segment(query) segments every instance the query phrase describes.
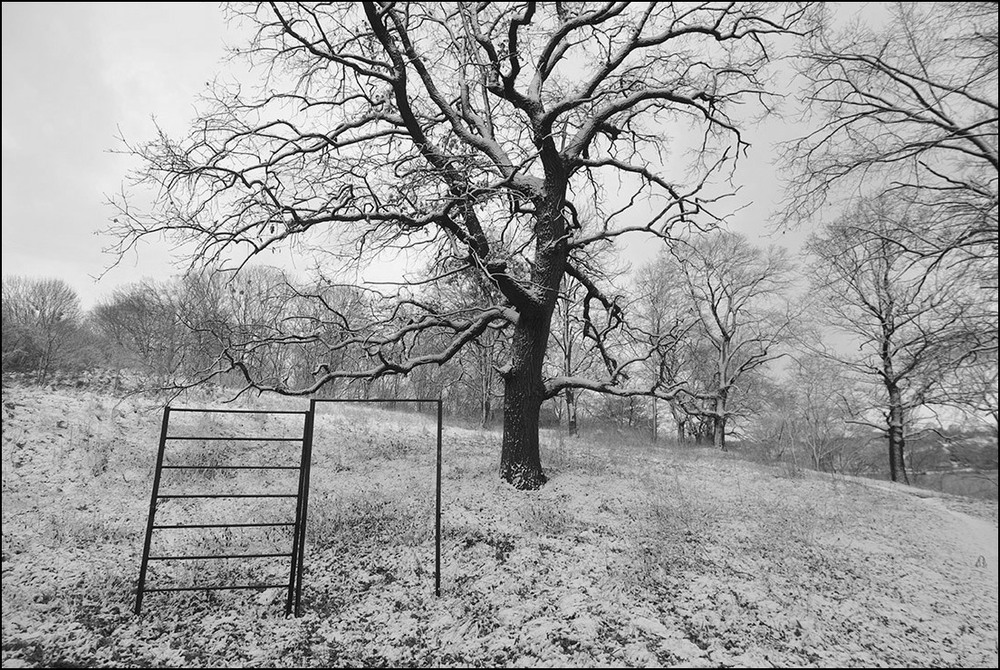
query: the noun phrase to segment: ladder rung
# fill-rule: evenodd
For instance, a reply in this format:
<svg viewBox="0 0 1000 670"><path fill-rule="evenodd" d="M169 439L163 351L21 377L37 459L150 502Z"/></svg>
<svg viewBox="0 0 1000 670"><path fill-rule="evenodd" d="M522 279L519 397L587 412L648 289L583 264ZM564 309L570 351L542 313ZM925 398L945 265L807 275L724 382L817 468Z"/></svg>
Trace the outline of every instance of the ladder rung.
<svg viewBox="0 0 1000 670"><path fill-rule="evenodd" d="M299 494L170 494L168 495L157 495L157 499L182 499L205 498L297 498Z"/></svg>
<svg viewBox="0 0 1000 670"><path fill-rule="evenodd" d="M299 415L305 415L310 412L307 410L264 410L242 409L217 409L207 408L203 409L197 408L180 408L170 407L171 413L177 412L200 413L246 414L276 414Z"/></svg>
<svg viewBox="0 0 1000 670"><path fill-rule="evenodd" d="M165 436L164 440L189 440L212 441L288 441L303 442L302 436L294 437L244 437L238 436L230 437L208 436Z"/></svg>
<svg viewBox="0 0 1000 670"><path fill-rule="evenodd" d="M377 403L437 403L441 401L441 398L386 398L364 399L338 398L326 398L322 399L316 399L311 402L320 403L368 403L372 404Z"/></svg>
<svg viewBox="0 0 1000 670"><path fill-rule="evenodd" d="M300 470L301 466L247 466L225 465L163 465L160 469L196 469L198 470L207 469L222 470L220 469L243 470Z"/></svg>
<svg viewBox="0 0 1000 670"><path fill-rule="evenodd" d="M295 522L283 522L279 523L236 523L188 524L153 525L152 529L174 529L197 528L219 528L242 527L291 527L295 526Z"/></svg>
<svg viewBox="0 0 1000 670"><path fill-rule="evenodd" d="M286 583L282 584L267 584L245 585L221 586L172 587L154 588L144 588L143 591L147 593L152 592L189 591L214 590L229 590L252 589L280 588L285 589L289 588L289 584Z"/></svg>
<svg viewBox="0 0 1000 670"><path fill-rule="evenodd" d="M259 553L255 554L223 555L199 555L177 556L149 556L148 560L196 560L219 559L256 558L287 557L292 556L292 553Z"/></svg>

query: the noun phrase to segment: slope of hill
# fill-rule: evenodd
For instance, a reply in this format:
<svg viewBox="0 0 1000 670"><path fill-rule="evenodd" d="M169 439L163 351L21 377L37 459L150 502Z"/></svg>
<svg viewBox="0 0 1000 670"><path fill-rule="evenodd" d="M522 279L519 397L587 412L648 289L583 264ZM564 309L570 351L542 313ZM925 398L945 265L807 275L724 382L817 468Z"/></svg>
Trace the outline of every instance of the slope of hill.
<svg viewBox="0 0 1000 670"><path fill-rule="evenodd" d="M441 598L433 596L433 422L425 415L327 408L317 424L302 618L285 619L279 591L148 596L141 617L131 614L160 416L151 401L123 400L85 390L56 391L14 386L3 390L3 667L56 666L311 667L355 665L554 666L835 666L928 665L997 666L997 504L939 495L919 497L903 487L843 478L795 475L702 450L545 437L543 458L552 480L541 492L515 492L497 479L498 434L446 427L444 438L444 566ZM257 547L275 538L220 535L164 538L170 548ZM204 566L229 581L283 569L248 561L235 566ZM264 447L229 446L225 455L240 460L279 458ZM203 579L188 568L163 567L157 580ZM217 477L210 485L255 487L274 483ZM257 404L272 407L303 402L274 398ZM227 426L203 424L198 429L223 432Z"/></svg>

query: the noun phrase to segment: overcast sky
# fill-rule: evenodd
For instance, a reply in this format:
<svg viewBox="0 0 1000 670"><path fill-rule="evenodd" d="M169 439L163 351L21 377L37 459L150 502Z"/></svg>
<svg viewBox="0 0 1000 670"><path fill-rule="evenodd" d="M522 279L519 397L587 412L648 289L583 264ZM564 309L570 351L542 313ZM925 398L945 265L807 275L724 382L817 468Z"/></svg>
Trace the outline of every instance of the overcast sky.
<svg viewBox="0 0 1000 670"><path fill-rule="evenodd" d="M135 142L153 136L153 116L170 134L180 135L194 116L194 100L223 65L226 45L239 42L237 30L226 26L221 9L214 3L180 3L4 3L2 11L3 45L2 138L2 273L62 278L77 290L87 308L121 284L149 276L161 279L175 273L167 247L149 244L98 282L94 281L114 260L102 251L112 241L98 234L113 213L105 204L106 196L119 190L130 163L129 158L109 152L120 147L118 133ZM760 236L780 191L771 166L771 142L782 133L782 123L773 123L762 132L749 134L755 145L740 174L747 181L745 195L756 203L734 220L733 228L766 243ZM797 243L803 233L787 236Z"/></svg>
<svg viewBox="0 0 1000 670"><path fill-rule="evenodd" d="M97 284L93 281L113 260L101 251L111 241L96 234L112 216L104 197L119 190L131 161L108 151L120 147L116 139L119 133L134 140L150 138L153 128L152 115L171 132L180 133L194 114L193 101L219 66L227 34L221 11L215 3L2 3L3 54L2 109L2 262L4 275L21 274L62 278L76 289L87 306L117 285L147 275L163 277L171 273L165 249L149 248Z"/></svg>

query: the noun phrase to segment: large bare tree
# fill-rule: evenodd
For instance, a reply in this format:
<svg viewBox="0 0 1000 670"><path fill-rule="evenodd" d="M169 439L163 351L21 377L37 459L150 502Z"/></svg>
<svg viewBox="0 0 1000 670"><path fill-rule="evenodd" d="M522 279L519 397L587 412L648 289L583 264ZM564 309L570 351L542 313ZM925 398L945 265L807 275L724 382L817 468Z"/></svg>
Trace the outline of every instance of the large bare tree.
<svg viewBox="0 0 1000 670"><path fill-rule="evenodd" d="M236 4L233 11L255 31L252 42L239 51L255 68L256 84L217 88L187 137L176 141L165 137L129 148L144 161L136 177L159 193L151 207L140 208L127 196L119 201L116 230L123 252L145 236L164 233L191 243L200 260L236 263L283 243L366 264L388 249L403 249L431 260L439 275L412 278L425 283L453 271L453 262L479 273L497 289L499 301L446 309L418 300L407 287L385 296L406 306L408 319L375 319L372 330L324 344L330 352L352 348L369 357L371 365L341 370L319 359L312 382L296 388L262 382L233 346L226 357L253 388L308 394L337 378L375 378L444 363L499 322L511 324L510 358L503 370L505 411L500 476L522 489L545 483L539 456L538 424L541 402L572 388L627 395L659 393L656 388L630 388L627 371L640 361L606 358L602 377L543 376L552 315L563 280L581 285L585 314L606 310L617 324L619 308L601 277L592 276L578 259L630 232L667 237L686 225L710 227L721 213L712 209L735 158L746 146L734 105L766 101L770 38L803 31L810 17L806 5L783 3L489 3L347 2L317 5L290 3ZM415 341L430 333L448 335L446 346L413 356ZM284 343L314 344L323 333L282 334ZM597 341L608 328L587 327L586 336Z"/></svg>

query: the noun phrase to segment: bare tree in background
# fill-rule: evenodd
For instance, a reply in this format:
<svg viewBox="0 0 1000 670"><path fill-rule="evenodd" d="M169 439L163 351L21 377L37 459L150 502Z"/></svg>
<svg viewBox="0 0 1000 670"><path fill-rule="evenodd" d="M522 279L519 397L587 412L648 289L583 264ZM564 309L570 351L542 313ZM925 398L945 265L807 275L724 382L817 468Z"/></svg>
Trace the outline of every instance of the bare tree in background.
<svg viewBox="0 0 1000 670"><path fill-rule="evenodd" d="M183 355L184 337L176 304L171 295L171 284L143 283L117 289L111 296L95 305L91 313L97 331L109 346L105 350L106 357L120 367L134 367L151 375L155 384L163 385L177 372Z"/></svg>
<svg viewBox="0 0 1000 670"><path fill-rule="evenodd" d="M686 382L674 400L688 416L706 419L710 424L714 446L725 451L727 423L737 414L733 397L738 389L747 397L755 373L763 366L785 354L779 348L789 338L794 318L781 299L790 282L792 267L784 248L755 248L741 235L720 231L675 244L656 263L653 272L680 289L684 298L673 308L687 311L692 325L677 346L687 346L689 365L674 372L676 382ZM664 305L655 305L656 313L663 311ZM677 325L672 322L670 328L676 332Z"/></svg>
<svg viewBox="0 0 1000 670"><path fill-rule="evenodd" d="M284 242L368 264L386 249L409 249L444 274L455 260L495 284L501 299L447 311L414 300L405 286L394 296L414 310L407 324L377 319L370 333L323 344L330 350L351 349L372 361L368 367L344 369L317 366L312 382L298 388L262 381L244 361L242 349L226 352L230 367L245 374L247 387L308 395L336 378L376 378L445 363L499 322L512 325L509 362L504 368L504 427L500 475L521 489L544 484L537 443L541 402L572 388L624 395L661 393L660 389L631 387L627 373L641 361L606 358L602 377L543 376L551 322L561 281L578 282L591 315L604 309L620 322L612 290L577 261L590 249L632 231L668 238L680 227L714 225L713 202L726 191L718 188L745 144L731 106L767 98L768 38L797 32L807 25L806 5L778 3L366 3L233 5L256 36L243 53L261 76L260 85L219 89L183 141L164 137L129 149L145 162L136 179L160 194L152 206L141 212L128 197L119 201L116 232L123 253L145 236L164 234L193 244L200 261L239 261ZM412 355L414 341L435 333L448 335L447 345L432 353ZM699 138L694 156L667 155L671 137ZM288 345L317 343L322 333L281 336ZM587 338L601 338L602 328L587 326Z"/></svg>
<svg viewBox="0 0 1000 670"><path fill-rule="evenodd" d="M35 371L36 383L43 384L55 368L64 366L74 368L82 367L73 357L78 357L82 350L81 329L83 316L78 296L70 286L60 279L38 279L19 276L4 277L2 293L3 331L3 355L4 369L23 369Z"/></svg>
<svg viewBox="0 0 1000 670"><path fill-rule="evenodd" d="M568 377L579 376L587 372L587 367L596 361L578 346L583 342L584 327L582 317L577 309L582 301L583 293L579 284L564 281L554 316L555 327L551 333L554 363L561 369L555 373ZM576 388L566 388L563 392L563 397L567 434L572 437L579 435L578 420L578 394Z"/></svg>
<svg viewBox="0 0 1000 670"><path fill-rule="evenodd" d="M909 482L905 466L905 437L916 409L946 403L961 383L963 372L996 350L996 338L978 327L977 313L984 301L980 291L963 270L967 265L949 266L931 261L917 262L896 240L906 241L909 231L920 226L909 218L927 211L918 204L913 206L895 196L860 203L839 221L828 226L811 240L807 248L820 261L814 269L814 287L826 322L853 336L852 352L824 351L824 355L841 362L882 390L877 409L882 415L882 422L866 421L887 436L891 480Z"/></svg>
<svg viewBox="0 0 1000 670"><path fill-rule="evenodd" d="M989 425L995 440L1000 432L1000 391L998 391L998 367L995 353L991 360L987 360L981 365L973 366L968 377L963 381L965 385L964 389L955 405L963 410L971 410L975 415L988 417L991 421Z"/></svg>
<svg viewBox="0 0 1000 670"><path fill-rule="evenodd" d="M817 32L803 58L809 104L820 123L814 131L787 146L789 189L788 218L808 222L831 205L894 191L927 210L893 241L917 256L986 261L980 265L980 283L995 286L998 231L998 15L996 2L900 3L889 5L890 21L877 28L854 24L835 35L829 31Z"/></svg>
<svg viewBox="0 0 1000 670"><path fill-rule="evenodd" d="M995 3L894 3L888 6L889 20L876 28L854 24L837 34L818 30L804 55L802 72L813 117L821 122L810 134L786 146L790 184L786 221L815 221L831 211L836 224L820 236L831 246L825 254L837 263L853 263L855 268L842 267L843 280L856 284L855 289L832 295L868 313L883 311L889 332L862 335L868 343L883 340L889 350L882 360L892 359L892 351L909 361L894 364L892 373L881 363L885 392L896 399L889 401L890 467L893 478L905 477L902 448L906 413L917 406L951 405L988 414L992 411L989 381L995 377L998 321L996 310L998 236L998 11ZM913 323L922 323L925 333L912 340L897 310L893 315L880 302L883 298L912 303ZM959 295L960 315L948 306L949 296L929 296L935 285L964 282L964 287L947 287ZM875 272L875 264L880 262L888 274L881 275L879 287L873 278L844 279L852 271ZM850 247L859 250L840 259L833 259L840 250ZM858 314L834 317L849 324ZM883 236L889 246L877 245L876 237ZM873 217L888 219L871 226ZM929 382L934 389L917 390Z"/></svg>
<svg viewBox="0 0 1000 670"><path fill-rule="evenodd" d="M865 406L859 380L853 371L826 357L806 354L796 360L789 383L792 396L790 406L785 408L786 429L795 444L804 448L814 470L858 474L864 469L864 442L854 421L858 418L856 412L858 408Z"/></svg>
<svg viewBox="0 0 1000 670"><path fill-rule="evenodd" d="M477 416L481 427L487 428L494 420L495 400L502 397L499 371L505 359L508 323L501 321L488 328L476 339L457 353L451 371L439 371L439 376L445 376L444 388L450 389L449 397L457 411ZM460 310L471 304L495 303L499 297L497 287L480 273L463 264L454 263L458 271L429 284L421 293L423 301L445 311ZM431 353L447 346L450 338L443 332L438 338L424 338L423 353ZM398 383L398 377L394 377L394 383Z"/></svg>
<svg viewBox="0 0 1000 670"><path fill-rule="evenodd" d="M561 377L571 379L597 378L619 359L632 358L636 352L626 351L624 347L630 326L623 323L623 316L628 310L628 302L621 296L616 296L614 310L595 311L592 298L584 284L567 275L561 284L550 335L548 362L544 374L549 377ZM625 268L607 253L598 258L590 255L609 249L590 248L587 257L581 252L575 260L580 271L590 277L599 277L613 285L625 275ZM577 387L567 386L561 394L562 407L555 410L559 416L565 412L567 435L578 436L581 393ZM629 365L632 385L639 383L650 388L670 388L645 378L639 381L641 365ZM639 353L638 358L649 356L653 350L646 348Z"/></svg>
<svg viewBox="0 0 1000 670"><path fill-rule="evenodd" d="M690 383L697 359L696 347L691 346L690 332L696 325L682 281L665 267L663 262L653 262L637 270L635 293L632 307L636 314L631 323L631 337L640 342L639 349L652 351L646 362L646 373L660 386L669 387L681 378ZM685 442L691 417L684 411L681 398L676 396L667 403L676 425L676 442ZM658 432L658 409L655 404L653 409L654 435Z"/></svg>

